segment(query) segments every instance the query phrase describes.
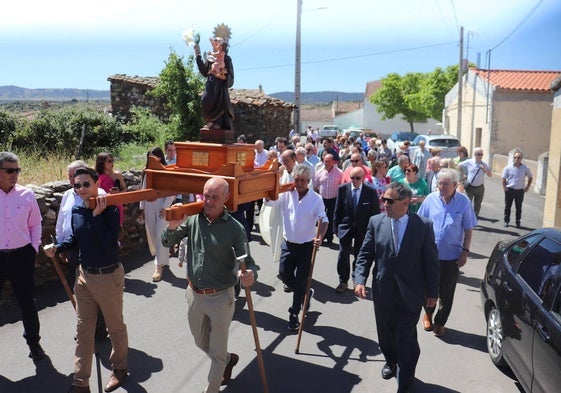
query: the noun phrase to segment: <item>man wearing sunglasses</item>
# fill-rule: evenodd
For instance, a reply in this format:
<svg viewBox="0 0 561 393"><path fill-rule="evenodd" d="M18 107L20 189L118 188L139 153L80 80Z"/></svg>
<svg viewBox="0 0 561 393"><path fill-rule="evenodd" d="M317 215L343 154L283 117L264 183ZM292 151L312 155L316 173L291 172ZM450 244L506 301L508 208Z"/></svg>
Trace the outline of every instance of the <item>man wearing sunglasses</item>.
<svg viewBox="0 0 561 393"><path fill-rule="evenodd" d="M393 181L387 187L382 197L386 210L385 214L376 215L370 218L365 238L357 259L355 271L355 294L362 299L366 298L366 282L373 263L372 276L372 293L379 345L386 362L381 372L382 378L387 380L397 375L398 383L398 393L409 392L414 380L415 370L420 353L416 328L422 306L434 307L438 296L438 283L439 271L437 251L434 239L434 232L430 220L407 212L413 192L407 185Z"/></svg>
<svg viewBox="0 0 561 393"><path fill-rule="evenodd" d="M72 234L69 238L53 247L45 247L45 254L51 258L57 253L78 247L80 264L77 270L76 282L74 287L77 305L77 330L75 356L75 370L71 393L90 393L89 378L91 374L92 357L94 350L94 338L99 310L103 313L112 345L110 360L113 371L105 387L105 392L110 392L120 387L127 375L128 339L127 330L123 317L124 270L119 260L118 236L120 231L120 214L116 206L108 206L105 197L98 194L98 174L93 168L76 168L73 189L83 202L80 206L75 206L72 211ZM96 198L96 205L94 209L87 207L89 198Z"/></svg>
<svg viewBox="0 0 561 393"><path fill-rule="evenodd" d="M6 278L10 281L13 293L22 312L22 320L24 327L24 337L30 349L29 357L36 361L40 360L46 355L39 343L40 339L39 333L40 325L34 295L34 262L41 240L42 229L41 224L42 219L34 193L29 189L18 184L19 162L18 156L10 152L0 152L0 293Z"/></svg>
<svg viewBox="0 0 561 393"><path fill-rule="evenodd" d="M351 274L350 259L351 251L353 254L353 268L356 263L357 255L364 238L370 217L380 213L380 209L376 190L364 184L365 176L365 172L361 166L350 168L349 178L349 182L339 186L338 193L335 205L334 218L334 229L339 239L339 252L337 262L337 271L339 278L339 283L334 292L342 293L348 290L348 281Z"/></svg>

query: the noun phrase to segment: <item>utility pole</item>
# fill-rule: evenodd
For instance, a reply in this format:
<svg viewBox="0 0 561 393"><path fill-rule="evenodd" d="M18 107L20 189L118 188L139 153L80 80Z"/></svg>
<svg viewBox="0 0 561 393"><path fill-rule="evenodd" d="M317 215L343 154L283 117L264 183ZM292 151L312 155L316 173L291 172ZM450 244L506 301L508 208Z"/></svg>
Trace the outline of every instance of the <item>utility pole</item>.
<svg viewBox="0 0 561 393"><path fill-rule="evenodd" d="M301 97L301 22L302 4L302 0L297 0L297 15L295 55L295 77L294 100L294 129L296 133L300 134L301 130L300 123Z"/></svg>
<svg viewBox="0 0 561 393"><path fill-rule="evenodd" d="M457 124L457 128L456 135L461 144L462 142L461 136L462 128L462 114L463 104L462 100L463 92L463 85L462 81L463 71L463 33L464 29L462 25L460 32L460 51L459 60L458 83L458 107Z"/></svg>

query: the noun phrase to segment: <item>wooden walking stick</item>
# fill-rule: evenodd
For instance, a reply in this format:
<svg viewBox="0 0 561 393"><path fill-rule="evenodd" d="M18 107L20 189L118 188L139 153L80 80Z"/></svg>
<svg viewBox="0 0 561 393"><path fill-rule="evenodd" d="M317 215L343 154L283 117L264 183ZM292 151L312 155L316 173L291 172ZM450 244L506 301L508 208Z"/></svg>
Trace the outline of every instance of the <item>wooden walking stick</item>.
<svg viewBox="0 0 561 393"><path fill-rule="evenodd" d="M295 354L299 354L299 348L303 329L304 321L307 309L309 305L310 297L310 291L315 260L316 255L318 247L317 248L314 244L312 252L310 269L307 281L305 294L304 298L304 302L300 324L298 331L297 342L295 350ZM316 238L320 236L321 220L317 225Z"/></svg>
<svg viewBox="0 0 561 393"><path fill-rule="evenodd" d="M74 295L69 286L63 273L59 263L57 255L56 254L50 258L55 268L57 275L63 286L68 297L72 304L75 311L76 311L76 301ZM101 368L100 355L96 345L94 343L94 353L96 361L97 376L98 388L98 393L102 393ZM44 250L49 248L54 247L55 241L52 236L53 245L48 245L44 247Z"/></svg>
<svg viewBox="0 0 561 393"><path fill-rule="evenodd" d="M269 392L268 387L265 370L262 353L260 345L256 323L255 313L254 312L251 294L251 290L249 286L244 287L245 291L246 297L253 334L257 355L259 367L261 375L261 379L263 386L263 392L268 393ZM246 254L235 258L239 261L242 274L246 271L245 259L248 255L246 251Z"/></svg>

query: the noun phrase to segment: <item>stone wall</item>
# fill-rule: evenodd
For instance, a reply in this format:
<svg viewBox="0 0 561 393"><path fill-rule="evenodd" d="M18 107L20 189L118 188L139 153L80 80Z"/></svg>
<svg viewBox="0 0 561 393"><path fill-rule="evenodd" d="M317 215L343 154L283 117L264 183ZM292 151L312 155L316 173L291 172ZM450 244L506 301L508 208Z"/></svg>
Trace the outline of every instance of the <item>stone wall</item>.
<svg viewBox="0 0 561 393"><path fill-rule="evenodd" d="M25 185L34 191L43 220L42 223L42 245L52 243L51 236L55 236L56 221L63 193L70 188L70 183L66 180L47 183L40 186L34 185ZM134 250L137 250L147 246L143 212L139 208L139 202L125 205L124 207L125 217L120 239L122 247L121 252L125 254ZM40 250L35 261L35 285L40 286L49 281L58 280L58 277L50 259ZM128 191L140 189L141 179L141 172L137 171L123 172L123 174ZM9 282L6 280L0 302L3 302L10 294ZM67 267L62 264L63 271Z"/></svg>
<svg viewBox="0 0 561 393"><path fill-rule="evenodd" d="M235 116L234 122L235 138L244 133L249 144L258 139L264 140L266 146L272 146L277 136L287 136L291 128L293 104L267 95L260 89L230 89L230 96ZM129 76L122 74L109 76L110 85L112 113L116 117L127 121L130 116L130 111L133 106L149 108L151 112L163 121L169 119L170 111L165 105L165 99L151 97L146 93L157 87L160 82L158 77L147 77Z"/></svg>

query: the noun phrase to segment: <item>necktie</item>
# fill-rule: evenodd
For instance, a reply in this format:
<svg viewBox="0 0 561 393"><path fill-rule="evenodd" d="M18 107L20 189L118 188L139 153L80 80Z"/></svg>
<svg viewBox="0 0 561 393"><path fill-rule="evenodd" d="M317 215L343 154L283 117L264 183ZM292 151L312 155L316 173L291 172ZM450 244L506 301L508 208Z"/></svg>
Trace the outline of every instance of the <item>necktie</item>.
<svg viewBox="0 0 561 393"><path fill-rule="evenodd" d="M355 188L351 191L353 191L352 198L353 196L353 206L356 211L356 209L358 204L359 194L358 195L359 188Z"/></svg>
<svg viewBox="0 0 561 393"><path fill-rule="evenodd" d="M399 240L398 225L397 220L393 219L391 219L391 229L393 242L395 253L397 254L399 250Z"/></svg>

